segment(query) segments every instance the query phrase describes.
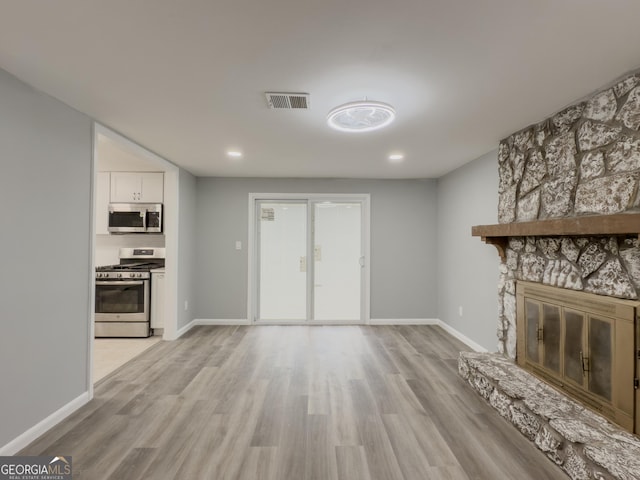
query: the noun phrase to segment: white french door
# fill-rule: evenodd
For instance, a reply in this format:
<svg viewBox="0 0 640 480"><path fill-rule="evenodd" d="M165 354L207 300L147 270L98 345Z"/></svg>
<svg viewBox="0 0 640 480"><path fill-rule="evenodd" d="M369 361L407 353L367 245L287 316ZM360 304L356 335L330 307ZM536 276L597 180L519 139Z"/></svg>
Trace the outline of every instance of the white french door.
<svg viewBox="0 0 640 480"><path fill-rule="evenodd" d="M368 320L368 198L364 195L333 196L327 195L295 195L269 196L254 194L251 202L253 207L252 224L253 235L252 249L254 258L250 270L252 289L249 308L254 321L272 323L362 323Z"/></svg>
<svg viewBox="0 0 640 480"><path fill-rule="evenodd" d="M306 258L308 249L307 244L308 233L307 216L307 203L275 201L258 201L257 205L258 261L258 318L262 320L305 320L307 316L308 295Z"/></svg>
<svg viewBox="0 0 640 480"><path fill-rule="evenodd" d="M313 219L313 300L313 319L323 321L346 320L361 320L362 277L364 262L362 247L362 205L357 202L341 202L323 201L312 203Z"/></svg>

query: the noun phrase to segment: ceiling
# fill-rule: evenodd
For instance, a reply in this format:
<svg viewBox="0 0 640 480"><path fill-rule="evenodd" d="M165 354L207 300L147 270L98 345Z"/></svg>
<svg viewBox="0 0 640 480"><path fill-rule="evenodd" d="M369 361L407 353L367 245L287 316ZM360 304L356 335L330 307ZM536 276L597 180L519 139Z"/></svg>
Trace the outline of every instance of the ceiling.
<svg viewBox="0 0 640 480"><path fill-rule="evenodd" d="M2 0L0 20L0 67L198 176L432 178L440 176L492 150L507 135L544 118L640 66L640 2L632 0L371 0L109 0ZM365 98L393 104L398 119L386 130L351 135L332 130L325 124L326 113L338 104ZM309 92L310 110L272 110L267 107L264 91ZM388 154L400 151L406 156L400 164L387 161ZM228 149L241 149L243 157L234 161L225 154Z"/></svg>

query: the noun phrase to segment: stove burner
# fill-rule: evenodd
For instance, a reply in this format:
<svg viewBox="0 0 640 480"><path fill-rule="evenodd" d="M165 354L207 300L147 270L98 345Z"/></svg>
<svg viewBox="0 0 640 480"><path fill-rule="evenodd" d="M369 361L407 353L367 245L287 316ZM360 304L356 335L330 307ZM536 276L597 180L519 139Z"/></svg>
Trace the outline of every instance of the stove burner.
<svg viewBox="0 0 640 480"><path fill-rule="evenodd" d="M96 267L96 271L148 271L155 268L160 268L165 265L161 262L137 262L139 263L121 264L112 265Z"/></svg>

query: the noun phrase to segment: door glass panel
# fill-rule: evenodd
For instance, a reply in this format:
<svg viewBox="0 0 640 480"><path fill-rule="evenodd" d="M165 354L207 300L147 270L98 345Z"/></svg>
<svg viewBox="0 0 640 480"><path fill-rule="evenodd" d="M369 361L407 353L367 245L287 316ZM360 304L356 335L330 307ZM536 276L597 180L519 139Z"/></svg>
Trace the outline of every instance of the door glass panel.
<svg viewBox="0 0 640 480"><path fill-rule="evenodd" d="M560 369L560 307L553 305L543 304L543 340L544 362L544 366L549 369L559 373Z"/></svg>
<svg viewBox="0 0 640 480"><path fill-rule="evenodd" d="M135 212L125 212L120 211L116 212L109 212L109 227L144 227L144 218L139 211Z"/></svg>
<svg viewBox="0 0 640 480"><path fill-rule="evenodd" d="M144 312L145 302L145 284L141 281L132 286L129 282L123 282L113 281L105 284L101 283L96 285L95 294L95 313L116 314L140 313Z"/></svg>
<svg viewBox="0 0 640 480"><path fill-rule="evenodd" d="M611 379L612 373L612 350L611 346L612 340L612 326L609 321L592 317L591 316L589 326L589 346L590 352L589 367L590 371L589 378L589 390L594 393L611 401L612 395Z"/></svg>
<svg viewBox="0 0 640 480"><path fill-rule="evenodd" d="M584 320L584 315L581 313L565 310L565 328L564 351L564 376L581 385L584 384L584 377L582 365L581 354L583 350Z"/></svg>
<svg viewBox="0 0 640 480"><path fill-rule="evenodd" d="M313 319L318 320L359 320L361 316L361 270L360 259L362 254L361 247L361 203L320 202L314 204L314 300Z"/></svg>
<svg viewBox="0 0 640 480"><path fill-rule="evenodd" d="M307 204L291 202L258 202L258 217L259 243L258 247L259 261L259 318L265 320L303 320L307 319L306 256L307 234Z"/></svg>
<svg viewBox="0 0 640 480"><path fill-rule="evenodd" d="M540 304L526 299L526 343L527 357L531 362L539 363L538 342L538 331L540 323Z"/></svg>

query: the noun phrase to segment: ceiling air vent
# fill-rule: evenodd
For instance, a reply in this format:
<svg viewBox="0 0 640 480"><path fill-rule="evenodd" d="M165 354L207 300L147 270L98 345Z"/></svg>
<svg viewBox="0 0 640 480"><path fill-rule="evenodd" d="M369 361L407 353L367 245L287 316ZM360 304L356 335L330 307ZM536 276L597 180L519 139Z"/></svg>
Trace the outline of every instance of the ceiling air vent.
<svg viewBox="0 0 640 480"><path fill-rule="evenodd" d="M266 92L266 97L270 109L309 109L309 94L305 93L292 93L270 92Z"/></svg>

